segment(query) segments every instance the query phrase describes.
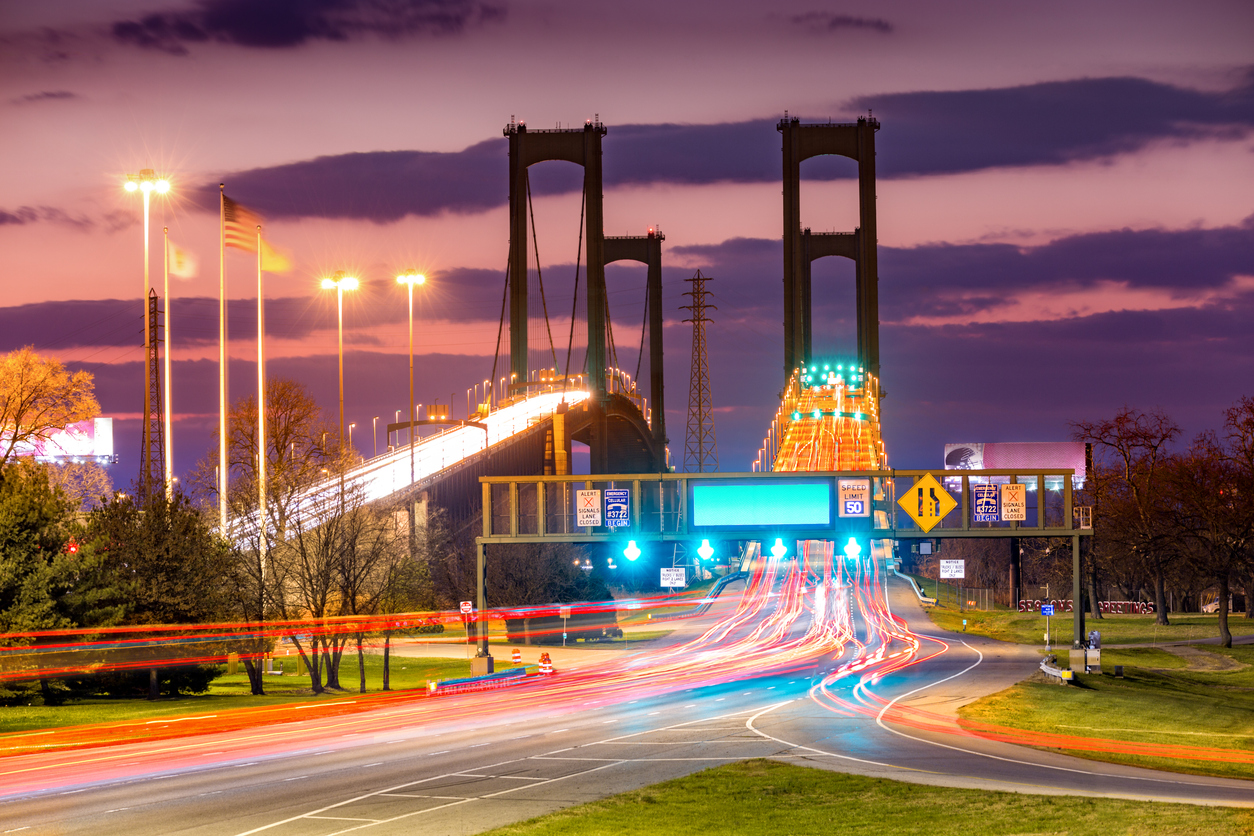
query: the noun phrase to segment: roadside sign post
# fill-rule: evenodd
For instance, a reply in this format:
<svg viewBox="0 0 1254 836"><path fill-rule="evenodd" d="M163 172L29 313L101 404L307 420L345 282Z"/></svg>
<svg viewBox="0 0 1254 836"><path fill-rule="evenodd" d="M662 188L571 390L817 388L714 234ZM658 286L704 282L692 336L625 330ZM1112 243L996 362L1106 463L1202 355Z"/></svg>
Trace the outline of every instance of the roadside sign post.
<svg viewBox="0 0 1254 836"><path fill-rule="evenodd" d="M939 561L940 565L939 576L940 579L958 579L960 580L965 578L965 560L962 559L950 560L943 559ZM963 610L962 596L960 593L958 602L960 611Z"/></svg>
<svg viewBox="0 0 1254 836"><path fill-rule="evenodd" d="M460 604L460 609L466 633L467 656L469 659L469 649L471 645L471 637L470 628L471 616L473 612L473 605L471 601L462 601Z"/></svg>
<svg viewBox="0 0 1254 836"><path fill-rule="evenodd" d="M566 647L567 633L567 623L571 613L571 607L567 606L559 608L559 614L563 621L563 647Z"/></svg>
<svg viewBox="0 0 1254 836"><path fill-rule="evenodd" d="M1049 652L1051 644L1050 639L1050 618L1054 613L1054 604L1042 604L1041 611L1046 618L1046 629L1045 634L1046 652Z"/></svg>

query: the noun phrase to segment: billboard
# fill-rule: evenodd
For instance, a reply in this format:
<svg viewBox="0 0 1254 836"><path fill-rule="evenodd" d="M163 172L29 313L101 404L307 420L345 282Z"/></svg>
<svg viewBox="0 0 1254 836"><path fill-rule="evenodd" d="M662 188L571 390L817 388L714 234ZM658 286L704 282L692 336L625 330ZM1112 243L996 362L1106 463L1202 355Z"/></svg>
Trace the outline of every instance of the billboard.
<svg viewBox="0 0 1254 836"><path fill-rule="evenodd" d="M72 424L64 430L54 431L46 438L16 445L14 453L19 456L34 457L37 461L61 464L72 462L95 462L101 464L111 464L114 459L113 434L113 418L103 417ZM0 433L0 441L4 441L4 435Z"/></svg>
<svg viewBox="0 0 1254 836"><path fill-rule="evenodd" d="M834 480L823 479L708 481L689 481L689 501L691 528L697 531L704 529L831 529L835 516Z"/></svg>
<svg viewBox="0 0 1254 836"><path fill-rule="evenodd" d="M1086 448L1084 442L1001 442L991 443L969 442L965 443L949 443L944 446L944 466L946 470L967 470L998 469L1028 471L1039 469L1075 469L1073 484L1077 488L1082 487L1086 474Z"/></svg>

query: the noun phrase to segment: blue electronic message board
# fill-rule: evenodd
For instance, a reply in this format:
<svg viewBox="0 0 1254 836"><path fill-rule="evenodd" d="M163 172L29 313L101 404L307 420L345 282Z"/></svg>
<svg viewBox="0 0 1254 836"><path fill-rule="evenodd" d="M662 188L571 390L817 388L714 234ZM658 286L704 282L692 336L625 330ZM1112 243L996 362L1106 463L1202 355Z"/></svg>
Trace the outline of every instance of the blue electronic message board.
<svg viewBox="0 0 1254 836"><path fill-rule="evenodd" d="M833 481L812 479L792 481L772 480L727 482L726 481L689 482L690 527L695 530L708 529L829 529L833 527L835 505Z"/></svg>

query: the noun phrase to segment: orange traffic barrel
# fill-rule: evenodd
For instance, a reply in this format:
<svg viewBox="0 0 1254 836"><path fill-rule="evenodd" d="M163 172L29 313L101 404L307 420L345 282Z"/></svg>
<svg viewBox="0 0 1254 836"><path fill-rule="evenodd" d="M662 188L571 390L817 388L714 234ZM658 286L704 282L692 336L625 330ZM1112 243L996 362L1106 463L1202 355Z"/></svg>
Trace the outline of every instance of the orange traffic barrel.
<svg viewBox="0 0 1254 836"><path fill-rule="evenodd" d="M522 664L522 654L520 649L516 648L512 652L512 662L514 665L518 665Z"/></svg>

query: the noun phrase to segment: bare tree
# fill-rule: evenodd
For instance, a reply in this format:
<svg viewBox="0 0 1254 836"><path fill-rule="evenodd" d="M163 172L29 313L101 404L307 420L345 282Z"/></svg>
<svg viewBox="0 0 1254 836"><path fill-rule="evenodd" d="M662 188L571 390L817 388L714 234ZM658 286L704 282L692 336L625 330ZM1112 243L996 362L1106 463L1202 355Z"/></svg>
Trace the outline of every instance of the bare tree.
<svg viewBox="0 0 1254 836"><path fill-rule="evenodd" d="M1131 512L1127 517L1127 528L1118 533L1128 550L1144 563L1153 575L1157 623L1165 625L1168 621L1164 581L1168 567L1178 554L1160 512L1163 499L1164 464L1169 454L1169 445L1180 435L1180 427L1161 411L1147 413L1124 406L1112 419L1072 422L1073 438L1093 444L1097 455L1108 458L1115 471L1117 483L1109 486L1112 492L1122 495ZM1106 529L1111 536L1117 533Z"/></svg>
<svg viewBox="0 0 1254 836"><path fill-rule="evenodd" d="M1222 647L1232 647L1232 638L1228 621L1229 606L1232 584L1247 561L1254 539L1254 504L1250 500L1249 489L1254 486L1244 482L1238 464L1239 456L1233 456L1212 432L1199 435L1187 453L1171 460L1167 471L1171 492L1171 517L1176 532L1198 572L1216 583L1218 588L1218 623Z"/></svg>
<svg viewBox="0 0 1254 836"><path fill-rule="evenodd" d="M49 439L53 433L98 415L101 409L94 395L92 374L84 371L69 373L58 359L38 355L30 345L0 357L0 468L6 465L25 448L32 448Z"/></svg>
<svg viewBox="0 0 1254 836"><path fill-rule="evenodd" d="M102 466L94 462L68 462L64 464L46 465L49 483L58 488L81 510L89 510L100 506L103 500L112 493L112 484L107 470Z"/></svg>

